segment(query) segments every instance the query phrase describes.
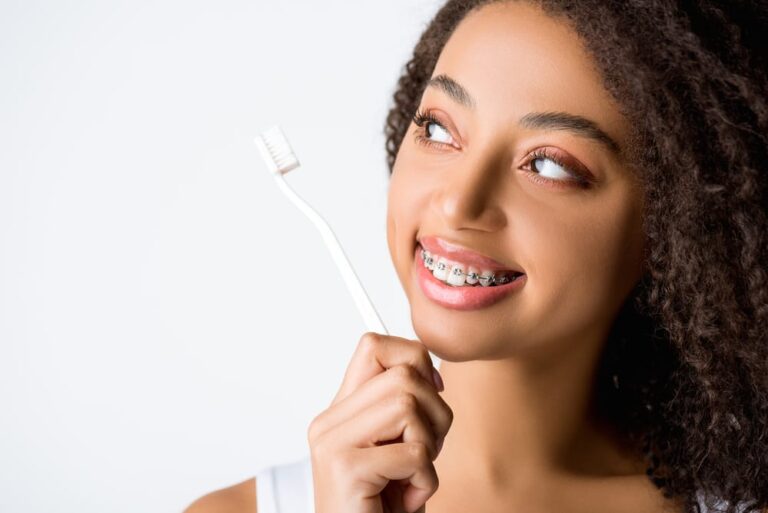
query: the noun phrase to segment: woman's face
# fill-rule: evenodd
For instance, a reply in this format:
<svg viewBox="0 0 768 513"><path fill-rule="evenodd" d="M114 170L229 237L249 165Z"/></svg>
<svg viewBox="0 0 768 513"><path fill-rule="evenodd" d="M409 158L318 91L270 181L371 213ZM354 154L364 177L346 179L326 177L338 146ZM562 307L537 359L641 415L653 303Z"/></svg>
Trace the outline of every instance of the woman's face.
<svg viewBox="0 0 768 513"><path fill-rule="evenodd" d="M451 361L504 358L526 351L562 351L590 340L603 340L617 312L643 271L642 191L622 157L629 134L629 124L604 88L592 60L571 28L525 2L490 4L468 15L455 30L441 53L432 77L449 77L426 87L418 113L429 113L437 120L409 126L395 163L388 196L387 237L392 260L411 307L411 317L417 337L439 358ZM510 285L466 288L455 288L422 271L420 239L434 250L442 241L493 259L500 269L523 271L524 275ZM458 263L466 273L473 257L439 249L436 256L448 257L447 272ZM567 114L571 118L557 119L552 113ZM476 262L475 270L493 266Z"/></svg>

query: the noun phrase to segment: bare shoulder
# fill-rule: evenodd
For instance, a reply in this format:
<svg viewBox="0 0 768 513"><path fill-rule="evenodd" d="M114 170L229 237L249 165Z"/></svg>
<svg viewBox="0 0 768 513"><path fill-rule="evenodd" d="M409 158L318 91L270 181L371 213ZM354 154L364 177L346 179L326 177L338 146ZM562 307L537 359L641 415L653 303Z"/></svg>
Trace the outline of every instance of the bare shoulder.
<svg viewBox="0 0 768 513"><path fill-rule="evenodd" d="M228 487L213 491L197 499L184 510L183 513L257 513L256 504L256 478L254 477L245 481Z"/></svg>

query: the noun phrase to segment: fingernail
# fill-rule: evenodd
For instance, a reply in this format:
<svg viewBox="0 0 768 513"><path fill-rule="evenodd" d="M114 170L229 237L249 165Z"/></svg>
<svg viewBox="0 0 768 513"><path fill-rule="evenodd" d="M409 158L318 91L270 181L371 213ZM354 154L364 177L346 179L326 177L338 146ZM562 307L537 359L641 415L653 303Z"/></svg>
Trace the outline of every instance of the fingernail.
<svg viewBox="0 0 768 513"><path fill-rule="evenodd" d="M444 384L442 379L437 369L433 367L432 369L433 373L433 380L439 392L444 390Z"/></svg>

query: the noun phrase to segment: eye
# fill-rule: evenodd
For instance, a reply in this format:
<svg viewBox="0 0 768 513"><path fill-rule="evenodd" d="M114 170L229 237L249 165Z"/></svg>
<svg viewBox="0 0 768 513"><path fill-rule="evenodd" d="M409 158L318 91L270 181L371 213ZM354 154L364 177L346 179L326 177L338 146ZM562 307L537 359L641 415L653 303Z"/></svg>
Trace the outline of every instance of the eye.
<svg viewBox="0 0 768 513"><path fill-rule="evenodd" d="M429 111L423 112L418 111L414 116L413 121L419 128L416 132L415 141L420 144L427 146L434 147L448 146L455 147L453 139L448 131L438 119ZM437 141L429 138L434 136L437 137Z"/></svg>
<svg viewBox="0 0 768 513"><path fill-rule="evenodd" d="M548 148L540 148L531 153L522 169L530 174L531 179L538 183L545 183L557 186L563 186L574 185L585 188L591 186L591 181L587 177L587 173L581 171L578 165L568 165L564 161L557 153Z"/></svg>
<svg viewBox="0 0 768 513"><path fill-rule="evenodd" d="M546 174L555 175L548 177L554 179L568 179L572 177L569 172L565 171L564 167L556 163L553 159L545 157L537 157L530 161L531 165L536 168L540 176L547 177ZM535 165L536 162L541 162L541 165Z"/></svg>
<svg viewBox="0 0 768 513"><path fill-rule="evenodd" d="M527 173L532 181L546 186L563 187L577 186L585 189L592 185L591 174L587 170L582 171L583 166L577 163L567 164L568 157L561 157L559 153L549 148L540 148L533 151L529 156L522 169ZM446 149L457 148L449 132L430 110L423 112L417 111L412 120L419 128L415 133L415 141L423 146ZM434 135L438 140L431 139Z"/></svg>

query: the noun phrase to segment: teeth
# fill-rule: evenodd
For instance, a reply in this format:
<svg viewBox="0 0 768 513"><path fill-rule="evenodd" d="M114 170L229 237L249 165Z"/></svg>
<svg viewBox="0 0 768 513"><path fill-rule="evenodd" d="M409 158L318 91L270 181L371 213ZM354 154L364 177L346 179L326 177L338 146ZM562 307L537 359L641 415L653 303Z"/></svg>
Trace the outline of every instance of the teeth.
<svg viewBox="0 0 768 513"><path fill-rule="evenodd" d="M478 283L479 279L480 271L473 266L469 266L467 273L466 280L467 283L473 285Z"/></svg>
<svg viewBox="0 0 768 513"><path fill-rule="evenodd" d="M513 281L511 277L507 275L503 275L497 278L494 278L494 283L497 284L504 284L510 281Z"/></svg>
<svg viewBox="0 0 768 513"><path fill-rule="evenodd" d="M444 257L439 257L433 271L433 275L439 280L446 281L448 276L448 266L447 262Z"/></svg>
<svg viewBox="0 0 768 513"><path fill-rule="evenodd" d="M479 279L481 286L487 286L491 285L492 282L494 277L492 272L488 271L483 271L480 276Z"/></svg>
<svg viewBox="0 0 768 513"><path fill-rule="evenodd" d="M463 266L459 265L454 265L451 270L448 277L447 282L452 285L457 286L462 286L465 281L465 275Z"/></svg>
<svg viewBox="0 0 768 513"><path fill-rule="evenodd" d="M503 284L516 279L503 273L497 278L492 270L479 270L472 266L468 266L466 270L464 265L460 264L451 264L443 257L433 255L428 251L422 249L421 256L424 266L438 279L454 286L472 286L478 284L485 287L494 285Z"/></svg>
<svg viewBox="0 0 768 513"><path fill-rule="evenodd" d="M434 259L430 254L430 253L426 251L422 251L422 257L424 265L427 269L431 271L434 269L434 265L435 263Z"/></svg>

